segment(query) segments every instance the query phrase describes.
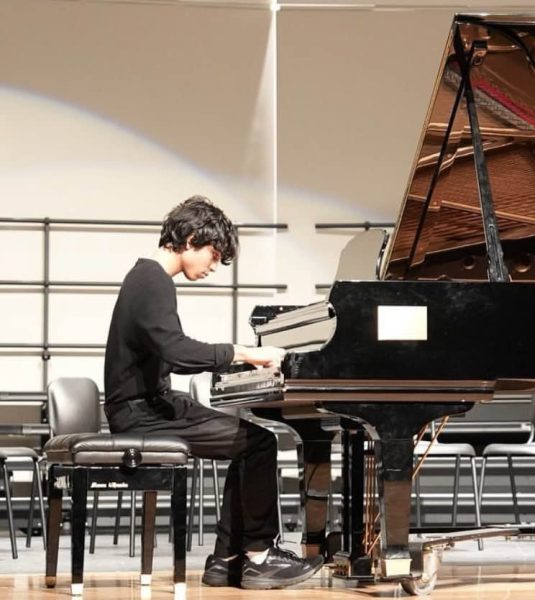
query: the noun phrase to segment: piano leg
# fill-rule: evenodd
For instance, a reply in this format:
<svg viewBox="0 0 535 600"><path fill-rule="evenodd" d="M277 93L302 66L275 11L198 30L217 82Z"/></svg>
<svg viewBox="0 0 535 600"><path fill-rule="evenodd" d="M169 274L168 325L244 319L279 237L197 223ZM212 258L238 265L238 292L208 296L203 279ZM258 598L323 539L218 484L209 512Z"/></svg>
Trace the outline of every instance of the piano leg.
<svg viewBox="0 0 535 600"><path fill-rule="evenodd" d="M383 578L394 578L411 576L411 561L408 542L409 540L414 437L424 425L439 417L465 412L472 407L472 403L426 403L418 402L412 403L409 411L406 404L382 403L372 403L330 402L323 405L329 412L355 420L363 425L374 442L376 463L376 472L380 514L380 540L379 573ZM359 474L353 471L352 476L355 481L360 479Z"/></svg>
<svg viewBox="0 0 535 600"><path fill-rule="evenodd" d="M371 579L371 561L366 552L365 539L365 529L366 525L364 516L365 506L365 483L366 479L364 456L364 447L365 433L363 428L356 423L348 420L342 420L342 471L343 485L342 496L343 500L342 525L342 549L334 555L335 570L333 574L347 578L356 578L362 580Z"/></svg>
<svg viewBox="0 0 535 600"><path fill-rule="evenodd" d="M297 445L300 465L300 494L303 519L302 547L304 556L310 557L325 552L327 521L328 509L331 491L331 443L335 433L322 431L317 421L297 423L296 429L301 439L301 443Z"/></svg>
<svg viewBox="0 0 535 600"><path fill-rule="evenodd" d="M411 510L411 496L414 443L412 437L401 439L384 439L375 441L375 449L377 469L377 478L381 531L381 545L380 570L383 577L396 577L410 574L411 560L408 547L408 539Z"/></svg>

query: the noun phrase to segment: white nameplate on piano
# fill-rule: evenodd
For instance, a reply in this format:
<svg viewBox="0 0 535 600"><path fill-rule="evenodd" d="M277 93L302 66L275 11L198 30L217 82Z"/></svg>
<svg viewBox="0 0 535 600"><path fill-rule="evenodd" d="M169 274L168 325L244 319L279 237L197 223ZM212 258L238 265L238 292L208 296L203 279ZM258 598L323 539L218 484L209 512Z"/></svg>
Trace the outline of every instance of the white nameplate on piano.
<svg viewBox="0 0 535 600"><path fill-rule="evenodd" d="M422 340L427 340L427 306L378 306L378 341L385 341L392 340L399 341Z"/></svg>

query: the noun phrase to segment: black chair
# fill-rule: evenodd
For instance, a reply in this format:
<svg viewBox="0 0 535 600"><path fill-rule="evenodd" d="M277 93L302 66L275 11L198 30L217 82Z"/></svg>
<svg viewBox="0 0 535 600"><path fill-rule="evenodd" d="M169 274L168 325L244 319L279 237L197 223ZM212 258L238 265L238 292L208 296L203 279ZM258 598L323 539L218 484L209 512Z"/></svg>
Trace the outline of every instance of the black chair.
<svg viewBox="0 0 535 600"><path fill-rule="evenodd" d="M33 528L35 495L37 495L43 531L43 542L44 548L46 548L45 515L40 469L40 457L33 449L26 447L0 447L0 476L3 483L6 502L6 508L10 537L12 557L16 559L18 555L9 477L9 471L15 467L21 469L32 470L32 484L30 496L30 505L28 515L26 543L26 547L30 547L31 543L31 537Z"/></svg>
<svg viewBox="0 0 535 600"><path fill-rule="evenodd" d="M49 469L49 510L47 530L48 538L46 557L46 587L55 587L62 508L63 489L71 492L71 594L80 596L83 591L84 544L87 510L87 492L91 490L144 491L142 526L141 585L151 585L157 491L170 491L173 523L174 573L175 595L183 595L185 590L186 522L186 464L188 457L188 445L177 437L136 434L105 434L96 432L100 425L100 410L98 388L92 380L85 378L59 378L48 386L48 415L52 437L45 445L44 451Z"/></svg>

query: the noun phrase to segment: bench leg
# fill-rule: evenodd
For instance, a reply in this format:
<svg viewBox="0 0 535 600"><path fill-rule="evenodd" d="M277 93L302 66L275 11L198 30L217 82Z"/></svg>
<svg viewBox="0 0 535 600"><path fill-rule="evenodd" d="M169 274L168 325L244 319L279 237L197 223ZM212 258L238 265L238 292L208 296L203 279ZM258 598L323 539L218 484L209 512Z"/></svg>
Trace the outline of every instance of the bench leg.
<svg viewBox="0 0 535 600"><path fill-rule="evenodd" d="M142 538L141 543L142 547L141 554L141 585L150 585L153 565L154 538L156 509L157 492L153 491L145 491L143 498L142 529Z"/></svg>
<svg viewBox="0 0 535 600"><path fill-rule="evenodd" d="M85 544L85 529L87 514L87 490L88 474L86 469L82 468L73 468L72 485L72 511L71 524L72 528L71 551L71 573L72 577L71 588L72 595L81 595L83 591L84 546Z"/></svg>
<svg viewBox="0 0 535 600"><path fill-rule="evenodd" d="M175 594L175 598L180 597L185 597L186 565L186 537L187 497L187 474L186 467L179 467L174 470L174 479L171 506L173 521L173 539L174 561L174 574L173 578Z"/></svg>
<svg viewBox="0 0 535 600"><path fill-rule="evenodd" d="M47 533L46 562L46 566L45 583L48 588L55 587L56 581L59 542L62 510L62 497L63 493L62 489L55 486L55 479L54 468L52 467L49 477Z"/></svg>
<svg viewBox="0 0 535 600"><path fill-rule="evenodd" d="M95 491L93 497L93 507L92 512L90 534L90 538L89 553L94 555L95 549L96 537L97 519L99 499L99 491Z"/></svg>
<svg viewBox="0 0 535 600"><path fill-rule="evenodd" d="M130 494L131 499L130 510L129 536L129 557L135 557L135 531L136 509L136 491L131 491Z"/></svg>
<svg viewBox="0 0 535 600"><path fill-rule="evenodd" d="M187 551L191 551L192 546L192 542L194 519L196 497L199 466L201 459L195 457L193 460L193 465L191 481L190 503L188 517L187 542ZM173 516L171 514L171 521L173 520ZM172 526L171 528L170 534L172 534ZM170 536L170 543L172 540Z"/></svg>
<svg viewBox="0 0 535 600"><path fill-rule="evenodd" d="M116 545L118 544L118 539L120 527L120 523L122 504L123 492L119 490L117 498L117 506L116 510L114 530L113 539L113 544Z"/></svg>

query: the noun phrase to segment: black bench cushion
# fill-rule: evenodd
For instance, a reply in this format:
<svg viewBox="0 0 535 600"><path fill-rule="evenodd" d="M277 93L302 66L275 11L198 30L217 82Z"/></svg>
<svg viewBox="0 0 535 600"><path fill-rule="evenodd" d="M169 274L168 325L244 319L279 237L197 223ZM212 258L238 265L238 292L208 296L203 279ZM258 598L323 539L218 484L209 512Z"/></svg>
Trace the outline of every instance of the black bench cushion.
<svg viewBox="0 0 535 600"><path fill-rule="evenodd" d="M123 456L125 451L130 449L137 450L141 453L141 464L178 465L186 464L188 458L189 448L186 442L177 437L158 435L149 435L132 433L116 434L73 433L56 436L50 439L43 448L47 461L51 463L88 465L103 464L123 464Z"/></svg>

